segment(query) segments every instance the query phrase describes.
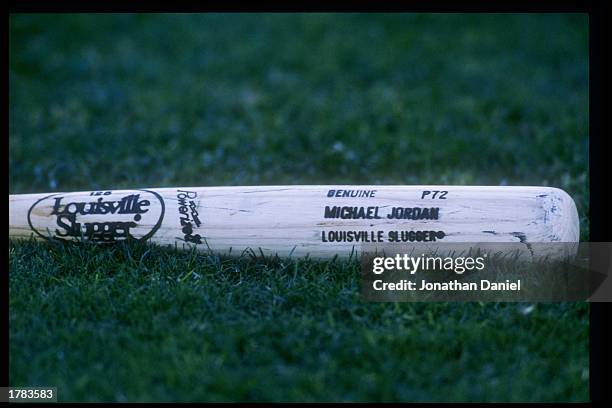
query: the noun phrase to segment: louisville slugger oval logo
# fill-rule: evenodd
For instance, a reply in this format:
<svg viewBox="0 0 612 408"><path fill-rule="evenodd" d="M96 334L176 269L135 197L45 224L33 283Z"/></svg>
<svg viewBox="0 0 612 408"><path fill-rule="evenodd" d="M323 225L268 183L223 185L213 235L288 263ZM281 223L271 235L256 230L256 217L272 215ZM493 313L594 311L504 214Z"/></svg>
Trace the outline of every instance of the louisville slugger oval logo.
<svg viewBox="0 0 612 408"><path fill-rule="evenodd" d="M119 191L102 191L52 194L41 199L32 205L28 212L28 222L31 229L40 236L47 239L78 240L107 243L131 239L140 240L150 239L160 227L164 217L165 207L163 198L156 192L148 190L121 190Z"/></svg>

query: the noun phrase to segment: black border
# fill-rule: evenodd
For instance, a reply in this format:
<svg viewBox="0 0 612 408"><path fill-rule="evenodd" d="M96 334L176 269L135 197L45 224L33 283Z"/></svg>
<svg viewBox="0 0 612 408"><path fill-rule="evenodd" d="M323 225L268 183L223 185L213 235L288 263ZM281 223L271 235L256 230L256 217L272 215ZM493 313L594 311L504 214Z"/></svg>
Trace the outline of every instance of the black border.
<svg viewBox="0 0 612 408"><path fill-rule="evenodd" d="M609 89L609 82L604 74L610 69L604 56L604 37L609 38L607 22L608 12L605 1L552 1L548 0L503 2L499 1L400 1L369 1L335 2L316 0L305 3L281 1L268 1L263 3L232 1L215 3L191 1L182 3L177 1L165 3L139 0L125 1L111 0L98 2L77 0L68 1L24 0L9 2L8 13L53 12L139 12L143 11L164 12L218 12L227 11L256 12L317 12L321 11L332 12L398 12L583 12L589 14L590 59L589 64L589 116L590 238L592 242L612 242L610 221L604 210L609 204L604 200L606 193L605 185L612 184L606 177L606 153L611 152L609 141L609 127L603 117L606 98L603 89ZM609 399L605 389L611 382L605 366L606 362L612 360L609 351L612 339L608 325L612 322L609 303L592 303L590 307L590 402L599 402ZM2 324L6 331L5 353L1 357L6 368L2 374L3 384L8 384L8 313L1 313ZM8 272L1 281L4 304L8 311ZM8 26L5 43L8 49ZM4 82L7 87L7 109L8 105L8 82ZM9 120L7 112L6 125Z"/></svg>
<svg viewBox="0 0 612 408"><path fill-rule="evenodd" d="M251 1L230 0L221 2L201 1L176 1L170 2L138 0L125 1L117 0L98 1L66 0L51 1L39 0L14 0L9 6L9 12L139 12L143 11L162 12L230 12L234 11L245 12L400 12L547 12L563 12L570 13L587 12L592 9L594 0L577 1L567 0L549 1L551 0L517 1L512 2L477 0L462 1L442 0L435 1L401 0L368 0L338 1L313 0L304 2L273 0L259 2Z"/></svg>
<svg viewBox="0 0 612 408"><path fill-rule="evenodd" d="M605 6L599 5L590 9L589 16L589 167L590 189L590 241L595 242L612 242L610 219L606 217L605 208L610 206L604 198L606 191L604 184L607 180L605 175L606 169L606 159L605 154L611 152L608 138L609 128L603 118L605 102L604 89L609 89L609 82L604 74L610 70L604 55L604 41L606 28L605 20L608 16ZM609 372L606 372L605 362L612 360L610 353L612 338L608 327L611 321L610 303L591 303L590 308L590 374L589 372L591 402L600 402L610 399L606 389L611 382Z"/></svg>

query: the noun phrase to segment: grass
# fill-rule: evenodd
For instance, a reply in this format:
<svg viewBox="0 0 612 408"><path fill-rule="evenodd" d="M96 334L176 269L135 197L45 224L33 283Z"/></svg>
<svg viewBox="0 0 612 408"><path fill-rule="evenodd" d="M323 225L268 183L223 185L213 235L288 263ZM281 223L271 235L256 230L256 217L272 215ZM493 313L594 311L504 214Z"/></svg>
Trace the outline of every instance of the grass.
<svg viewBox="0 0 612 408"><path fill-rule="evenodd" d="M300 15L11 15L9 35L9 193L196 185L323 184L335 183L549 185L565 189L576 201L581 218L581 239L588 240L588 23L585 15ZM588 401L588 305L576 303L538 304L533 308L511 303L368 303L360 300L358 262L227 258L144 245L101 247L13 242L9 244L10 385L57 385L60 400L124 401Z"/></svg>

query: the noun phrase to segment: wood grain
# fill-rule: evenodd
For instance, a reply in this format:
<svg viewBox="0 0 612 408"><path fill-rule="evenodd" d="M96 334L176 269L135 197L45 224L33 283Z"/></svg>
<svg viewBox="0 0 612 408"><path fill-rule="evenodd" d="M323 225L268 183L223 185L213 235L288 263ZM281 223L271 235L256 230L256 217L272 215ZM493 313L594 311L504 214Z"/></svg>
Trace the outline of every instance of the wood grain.
<svg viewBox="0 0 612 408"><path fill-rule="evenodd" d="M159 188L139 190L9 195L9 239L25 238L77 240L87 239L99 242L112 242L130 238L150 240L161 245L169 245L236 254L251 249L257 253L299 256L309 255L317 258L344 257L363 248L363 238L382 238L382 242L367 243L369 247L384 247L394 237L407 239L407 245L420 239L434 239L431 244L453 242L518 242L523 244L550 242L577 242L579 238L579 222L575 202L563 190L549 187L465 186L312 186L204 187ZM388 218L393 209L399 209L396 213L409 218ZM344 197L347 195L369 195L365 197ZM332 218L343 214L346 218ZM346 236L351 231L353 240Z"/></svg>

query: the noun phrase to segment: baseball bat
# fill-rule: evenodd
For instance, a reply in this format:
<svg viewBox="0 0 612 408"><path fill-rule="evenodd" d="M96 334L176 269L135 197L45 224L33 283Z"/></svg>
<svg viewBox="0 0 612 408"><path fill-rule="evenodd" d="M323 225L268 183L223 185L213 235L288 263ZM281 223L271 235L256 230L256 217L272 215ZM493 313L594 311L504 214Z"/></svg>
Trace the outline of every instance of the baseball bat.
<svg viewBox="0 0 612 408"><path fill-rule="evenodd" d="M99 243L109 243L125 240L147 240L156 244L215 251L221 254L239 254L251 250L258 254L286 256L309 256L317 258L346 257L367 247L376 248L395 243L409 245L415 243L512 242L526 243L579 242L579 220L574 200L562 190L549 187L471 186L307 185L290 186L188 187L9 195L9 239L34 237L42 240L89 241Z"/></svg>

